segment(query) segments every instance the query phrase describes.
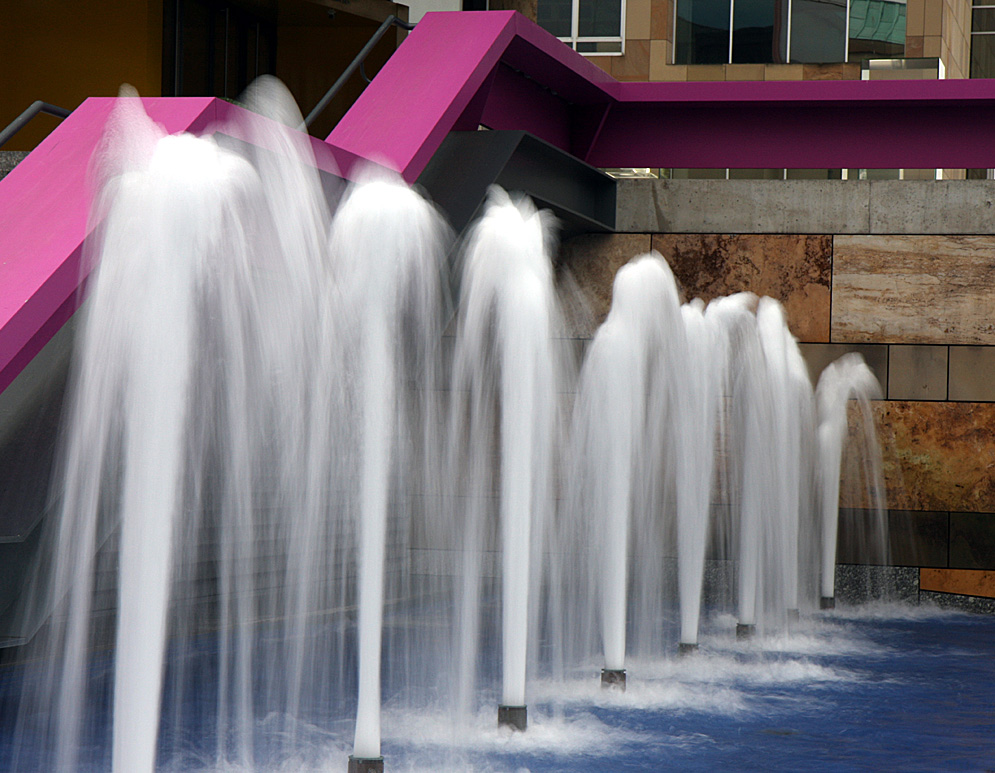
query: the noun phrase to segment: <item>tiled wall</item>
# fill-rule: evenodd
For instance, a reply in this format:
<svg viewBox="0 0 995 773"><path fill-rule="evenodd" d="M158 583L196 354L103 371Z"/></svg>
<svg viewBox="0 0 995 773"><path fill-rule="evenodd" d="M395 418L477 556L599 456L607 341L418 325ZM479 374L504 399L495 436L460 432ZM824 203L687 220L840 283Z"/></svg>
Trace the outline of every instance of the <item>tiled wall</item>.
<svg viewBox="0 0 995 773"><path fill-rule="evenodd" d="M971 3L967 0L907 0L906 57L940 57L945 66L947 78L967 78L970 74Z"/></svg>
<svg viewBox="0 0 995 773"><path fill-rule="evenodd" d="M892 539L891 564L921 567L921 590L995 597L995 414L995 235L696 233L629 233L581 236L564 244L562 258L595 313L585 328L573 332L584 338L608 311L613 273L632 257L655 248L668 260L687 297L710 298L743 290L778 298L783 304L814 381L826 365L847 351L859 351L879 378L885 399L875 403L875 415L882 444ZM856 528L869 504L857 493L842 493L845 529ZM841 546L840 562L854 560Z"/></svg>

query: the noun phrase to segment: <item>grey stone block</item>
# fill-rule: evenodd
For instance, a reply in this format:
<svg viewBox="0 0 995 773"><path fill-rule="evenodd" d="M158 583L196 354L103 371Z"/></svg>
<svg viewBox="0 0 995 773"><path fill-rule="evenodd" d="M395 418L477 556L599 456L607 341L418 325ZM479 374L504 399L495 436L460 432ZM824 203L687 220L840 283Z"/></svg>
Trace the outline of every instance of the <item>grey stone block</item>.
<svg viewBox="0 0 995 773"><path fill-rule="evenodd" d="M945 181L930 180L926 181L870 181L870 233L884 234L995 234L995 181L983 180L955 180Z"/></svg>
<svg viewBox="0 0 995 773"><path fill-rule="evenodd" d="M995 514L987 513L976 513L958 512L950 514L950 530L949 563L950 568L962 569L995 570Z"/></svg>
<svg viewBox="0 0 995 773"><path fill-rule="evenodd" d="M888 384L888 349L886 345L878 344L836 344L814 343L799 343L799 348L806 362L813 386L817 385L819 377L826 366L848 353L855 352L861 354L879 382L884 394Z"/></svg>
<svg viewBox="0 0 995 773"><path fill-rule="evenodd" d="M947 400L947 379L948 347L941 345L890 345L889 350L888 377L888 400Z"/></svg>
<svg viewBox="0 0 995 773"><path fill-rule="evenodd" d="M933 604L942 608L952 609L979 614L995 615L995 599L980 597L924 591L919 591L919 604L927 603Z"/></svg>
<svg viewBox="0 0 995 773"><path fill-rule="evenodd" d="M987 402L995 400L995 347L983 346L951 346L949 354L949 399L957 401Z"/></svg>

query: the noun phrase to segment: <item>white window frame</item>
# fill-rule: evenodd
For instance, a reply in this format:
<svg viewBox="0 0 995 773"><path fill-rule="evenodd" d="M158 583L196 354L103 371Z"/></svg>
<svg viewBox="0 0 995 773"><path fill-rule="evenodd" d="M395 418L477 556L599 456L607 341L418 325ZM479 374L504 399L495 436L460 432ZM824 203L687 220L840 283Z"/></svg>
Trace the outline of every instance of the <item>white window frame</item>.
<svg viewBox="0 0 995 773"><path fill-rule="evenodd" d="M619 43L619 51L610 51L578 52L586 56L622 56L625 52L626 4L626 0L617 0L620 5L620 36L579 36L579 8L580 0L571 0L571 35L557 38L577 51L577 43Z"/></svg>

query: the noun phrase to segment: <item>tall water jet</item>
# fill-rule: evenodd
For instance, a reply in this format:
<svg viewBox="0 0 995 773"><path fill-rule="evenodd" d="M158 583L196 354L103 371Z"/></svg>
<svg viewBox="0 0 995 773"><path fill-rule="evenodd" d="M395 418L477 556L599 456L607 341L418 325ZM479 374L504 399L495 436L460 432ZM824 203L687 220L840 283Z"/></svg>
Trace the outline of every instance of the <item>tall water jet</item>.
<svg viewBox="0 0 995 773"><path fill-rule="evenodd" d="M687 342L687 358L682 392L684 403L676 424L682 432L676 445L684 450L679 456L678 507L678 579L680 622L679 648L681 652L688 653L697 649L704 571L706 543L708 533L718 431L719 397L725 369L724 357L716 339L720 334L715 325L714 314L706 315L702 302L696 299L681 308Z"/></svg>
<svg viewBox="0 0 995 773"><path fill-rule="evenodd" d="M848 407L851 400L855 402L861 414L864 432L863 444L871 470L866 480L879 520L883 517L884 508L880 461L870 401L881 397L881 388L875 376L859 354L847 354L827 366L820 377L816 391L819 422L818 429L821 517L821 562L820 605L824 610L835 607L835 570L837 546L840 493L840 475L844 446L848 429Z"/></svg>
<svg viewBox="0 0 995 773"><path fill-rule="evenodd" d="M513 202L501 189L492 189L483 218L474 228L466 251L462 283L462 314L456 352L457 389L461 373L470 377L471 404L499 406L500 487L502 675L500 722L524 730L526 723L525 695L529 619L537 600L529 590L539 581L536 556L552 506L552 481L558 383L557 353L552 340L559 326L544 216L525 201ZM463 646L475 651L476 630L467 630ZM469 442L489 444L490 430L485 424L482 436L471 438ZM468 534L484 536L482 524L467 524ZM478 590L464 578L464 593L474 598ZM470 496L486 496L477 483ZM468 516L482 516L481 509L468 511ZM466 548L480 551L480 545Z"/></svg>
<svg viewBox="0 0 995 773"><path fill-rule="evenodd" d="M439 339L439 257L445 228L436 210L400 180L373 180L355 186L341 203L332 224L331 249L338 281L354 325L353 356L358 378L355 397L359 412L360 468L357 515L359 519L358 610L359 689L353 759L357 764L380 758L381 653L384 592L384 560L389 498L399 473L395 466L407 432L404 400L399 399L410 374L404 370L405 354L424 367L428 347Z"/></svg>
<svg viewBox="0 0 995 773"><path fill-rule="evenodd" d="M594 337L580 375L574 433L579 457L576 476L582 515L591 528L590 544L603 547L595 574L600 604L604 661L602 684L624 688L631 524L632 518L656 518L642 489L643 472L661 468L663 462L653 435L668 432L667 413L676 393L669 381L684 352L677 291L670 269L658 255L640 256L619 270L614 280L611 310Z"/></svg>

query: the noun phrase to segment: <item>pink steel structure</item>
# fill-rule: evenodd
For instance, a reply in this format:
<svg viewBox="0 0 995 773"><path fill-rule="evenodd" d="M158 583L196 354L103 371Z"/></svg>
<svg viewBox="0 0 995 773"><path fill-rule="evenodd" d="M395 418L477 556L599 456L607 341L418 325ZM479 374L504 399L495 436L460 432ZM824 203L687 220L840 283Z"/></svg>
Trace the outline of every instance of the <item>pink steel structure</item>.
<svg viewBox="0 0 995 773"><path fill-rule="evenodd" d="M995 166L992 133L995 122L995 81L837 81L681 83L620 83L525 18L512 12L428 13L324 142L312 140L319 167L349 176L358 160L378 162L414 181L450 130L524 129L593 165L603 167L780 168L971 168ZM88 221L92 196L86 170L114 102L113 98L88 99L0 183L0 392L7 386L78 307L87 275L81 260L83 242L94 225ZM146 111L169 132L238 131L227 119L266 120L215 98L145 98Z"/></svg>

